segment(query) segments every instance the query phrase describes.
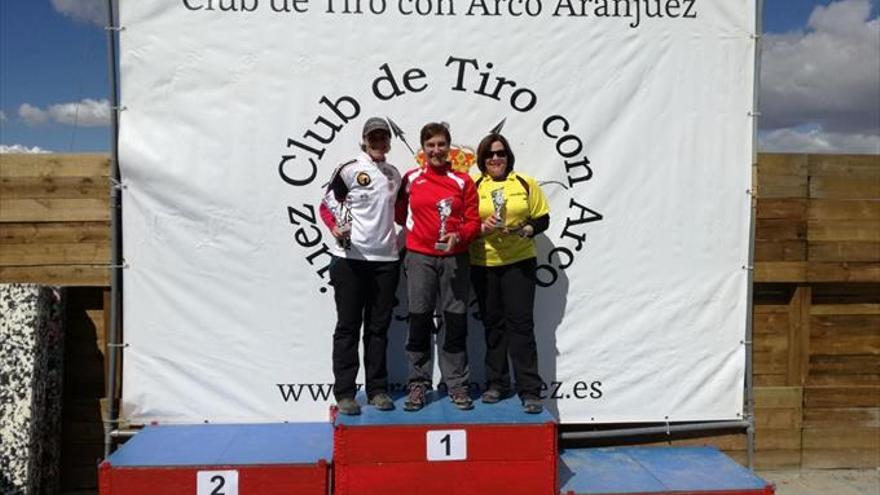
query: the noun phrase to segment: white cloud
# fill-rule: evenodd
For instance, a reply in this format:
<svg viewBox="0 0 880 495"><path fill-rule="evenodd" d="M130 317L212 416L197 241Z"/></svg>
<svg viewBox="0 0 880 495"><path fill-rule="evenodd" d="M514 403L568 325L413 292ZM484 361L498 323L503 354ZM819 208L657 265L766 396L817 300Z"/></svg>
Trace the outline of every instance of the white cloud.
<svg viewBox="0 0 880 495"><path fill-rule="evenodd" d="M763 133L759 136L759 149L763 152L802 153L835 153L868 154L880 154L880 135L864 134L852 134L825 132L820 129L805 130L787 129L779 129Z"/></svg>
<svg viewBox="0 0 880 495"><path fill-rule="evenodd" d="M0 154L15 153L25 153L29 154L44 153L49 153L52 151L45 150L40 148L36 146L32 147L28 147L23 145L16 144L10 145L6 145L0 144Z"/></svg>
<svg viewBox="0 0 880 495"><path fill-rule="evenodd" d="M27 103L23 103L18 110L19 117L29 125L34 126L46 123L48 121L49 117L48 113L40 108L31 105Z"/></svg>
<svg viewBox="0 0 880 495"><path fill-rule="evenodd" d="M54 104L45 109L25 103L20 106L18 114L28 125L34 126L46 123L50 120L63 125L76 125L82 127L98 127L110 125L110 107L108 99L96 100L87 98L77 102Z"/></svg>
<svg viewBox="0 0 880 495"><path fill-rule="evenodd" d="M106 0L52 0L51 2L55 10L78 21L92 23L101 26L107 25Z"/></svg>
<svg viewBox="0 0 880 495"><path fill-rule="evenodd" d="M98 127L110 125L110 107L108 99L103 99L99 101L87 98L77 102L57 104L49 106L48 113L54 121L62 124L71 125L78 125L82 127Z"/></svg>
<svg viewBox="0 0 880 495"><path fill-rule="evenodd" d="M793 33L765 35L762 60L761 101L762 112L761 127L768 130L815 124L831 135L835 133L850 133L856 135L877 135L880 131L880 18L870 19L871 6L869 0L844 0L815 8L810 17L806 31Z"/></svg>

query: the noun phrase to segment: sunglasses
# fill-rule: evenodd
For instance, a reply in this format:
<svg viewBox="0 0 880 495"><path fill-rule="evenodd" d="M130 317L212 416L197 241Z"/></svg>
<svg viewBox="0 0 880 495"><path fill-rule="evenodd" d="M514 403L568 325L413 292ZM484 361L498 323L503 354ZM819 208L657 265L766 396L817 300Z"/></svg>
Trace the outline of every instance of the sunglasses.
<svg viewBox="0 0 880 495"><path fill-rule="evenodd" d="M488 158L507 158L508 154L506 150L491 150L490 149Z"/></svg>

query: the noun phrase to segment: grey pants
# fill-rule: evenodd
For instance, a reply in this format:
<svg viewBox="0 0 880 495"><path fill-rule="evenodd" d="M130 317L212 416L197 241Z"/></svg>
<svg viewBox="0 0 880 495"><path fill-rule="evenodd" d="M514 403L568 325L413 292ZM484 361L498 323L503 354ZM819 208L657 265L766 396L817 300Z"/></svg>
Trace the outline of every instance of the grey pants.
<svg viewBox="0 0 880 495"><path fill-rule="evenodd" d="M439 354L439 362L442 378L451 392L466 391L469 384L469 370L466 346L467 334L467 305L469 285L469 258L467 253L448 256L431 256L408 251L404 262L408 283L410 330L406 348L408 360L408 379L410 383L431 384L433 367L431 352L431 337L434 329L433 316L435 307L442 312L445 326L445 338Z"/></svg>

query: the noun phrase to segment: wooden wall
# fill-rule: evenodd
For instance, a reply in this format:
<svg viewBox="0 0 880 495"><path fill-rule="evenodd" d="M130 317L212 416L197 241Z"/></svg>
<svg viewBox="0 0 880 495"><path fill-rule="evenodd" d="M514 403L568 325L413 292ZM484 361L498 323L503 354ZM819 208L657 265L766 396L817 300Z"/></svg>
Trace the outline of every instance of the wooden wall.
<svg viewBox="0 0 880 495"><path fill-rule="evenodd" d="M758 467L874 467L880 465L880 221L880 160L879 156L761 154L756 169L757 198L755 254L754 359ZM104 394L105 333L109 255L109 169L107 155L0 155L0 282L30 282L68 286L68 342L65 381L64 484L67 490L93 490L95 455L100 455L102 398ZM740 460L746 459L744 434L689 440L683 443L718 445Z"/></svg>
<svg viewBox="0 0 880 495"><path fill-rule="evenodd" d="M109 158L104 154L0 154L0 283L22 281L54 285L93 286L109 286L110 233L109 226Z"/></svg>
<svg viewBox="0 0 880 495"><path fill-rule="evenodd" d="M754 327L754 377L758 392L788 406L757 414L759 445L762 437L774 440L759 455L759 460L778 461L812 468L873 467L880 465L880 156L762 154L757 167L757 197Z"/></svg>

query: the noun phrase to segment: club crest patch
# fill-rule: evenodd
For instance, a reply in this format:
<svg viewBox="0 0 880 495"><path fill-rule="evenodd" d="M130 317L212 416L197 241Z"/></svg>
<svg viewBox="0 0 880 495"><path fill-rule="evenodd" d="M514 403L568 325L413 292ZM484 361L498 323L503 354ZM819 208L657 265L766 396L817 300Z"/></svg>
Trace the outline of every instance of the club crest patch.
<svg viewBox="0 0 880 495"><path fill-rule="evenodd" d="M371 178L368 173L364 172L361 172L357 174L356 179L357 183L361 186L366 186L370 184L371 182Z"/></svg>

